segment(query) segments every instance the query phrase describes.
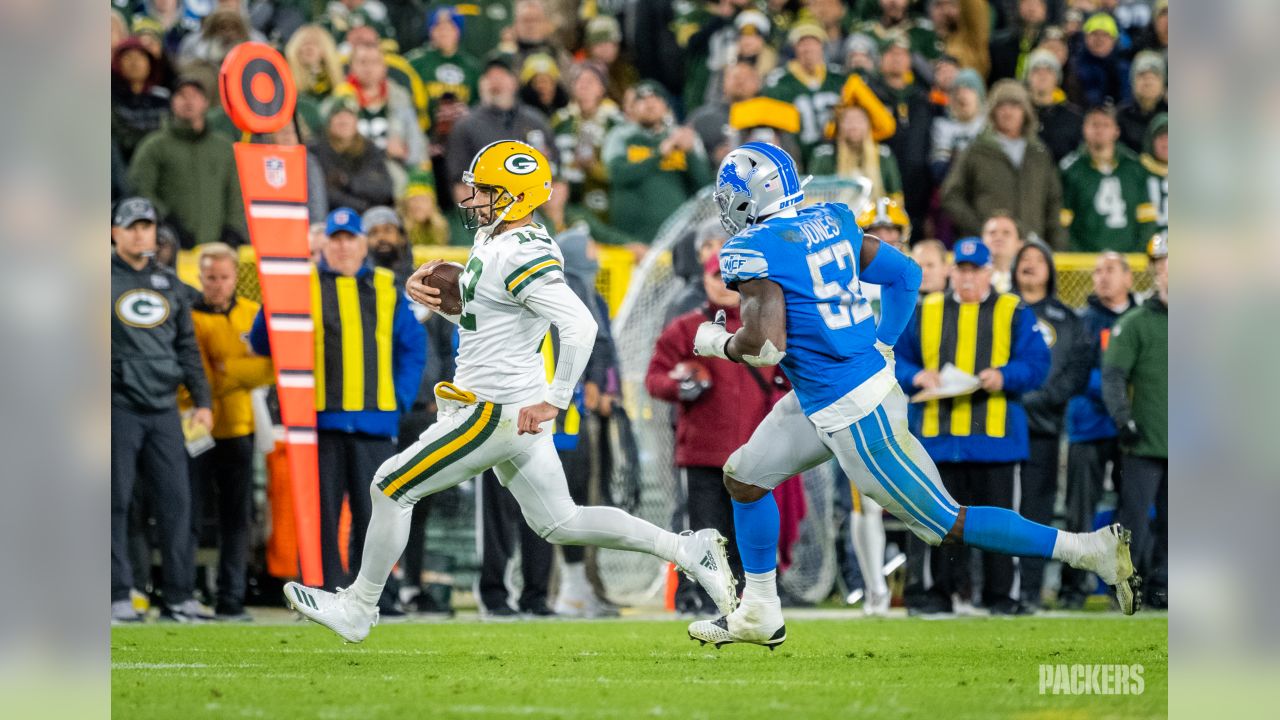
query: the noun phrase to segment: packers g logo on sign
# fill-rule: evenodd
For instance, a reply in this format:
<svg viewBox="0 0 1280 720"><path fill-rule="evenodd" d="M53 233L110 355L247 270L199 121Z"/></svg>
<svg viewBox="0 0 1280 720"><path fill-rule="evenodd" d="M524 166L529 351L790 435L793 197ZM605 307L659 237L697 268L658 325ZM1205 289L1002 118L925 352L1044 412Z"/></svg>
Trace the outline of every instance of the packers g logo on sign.
<svg viewBox="0 0 1280 720"><path fill-rule="evenodd" d="M529 154L521 153L510 155L504 162L504 168L511 173L518 175L525 175L533 172L538 166L536 159Z"/></svg>
<svg viewBox="0 0 1280 720"><path fill-rule="evenodd" d="M168 317L170 310L168 301L162 294L146 289L135 289L123 293L116 302L115 311L120 320L130 326L142 328L153 328L163 323Z"/></svg>

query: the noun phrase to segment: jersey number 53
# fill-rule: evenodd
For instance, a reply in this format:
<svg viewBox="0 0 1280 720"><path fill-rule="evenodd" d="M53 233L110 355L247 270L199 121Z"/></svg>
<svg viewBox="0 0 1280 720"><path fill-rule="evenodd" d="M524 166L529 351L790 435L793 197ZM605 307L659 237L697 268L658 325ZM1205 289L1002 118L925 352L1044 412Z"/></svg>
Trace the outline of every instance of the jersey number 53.
<svg viewBox="0 0 1280 720"><path fill-rule="evenodd" d="M852 326L872 317L872 308L860 292L860 282L854 270L856 264L851 243L845 240L808 254L806 259L812 279L815 297L820 301L817 305L818 310L828 328L836 330ZM823 269L834 263L838 274L842 275L846 268L850 271L850 280L844 284L839 281L826 281L823 276Z"/></svg>

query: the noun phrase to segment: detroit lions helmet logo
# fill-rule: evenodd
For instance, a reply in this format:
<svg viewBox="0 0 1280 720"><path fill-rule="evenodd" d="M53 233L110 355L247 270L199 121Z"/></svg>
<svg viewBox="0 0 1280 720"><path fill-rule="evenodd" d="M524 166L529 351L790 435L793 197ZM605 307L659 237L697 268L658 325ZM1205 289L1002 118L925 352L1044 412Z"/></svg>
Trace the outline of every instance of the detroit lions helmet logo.
<svg viewBox="0 0 1280 720"><path fill-rule="evenodd" d="M751 194L749 186L750 180L758 170L758 166L752 167L745 179L738 174L737 163L732 161L725 164L720 171L717 184L722 187L726 185L732 187L736 192L745 194L749 197Z"/></svg>

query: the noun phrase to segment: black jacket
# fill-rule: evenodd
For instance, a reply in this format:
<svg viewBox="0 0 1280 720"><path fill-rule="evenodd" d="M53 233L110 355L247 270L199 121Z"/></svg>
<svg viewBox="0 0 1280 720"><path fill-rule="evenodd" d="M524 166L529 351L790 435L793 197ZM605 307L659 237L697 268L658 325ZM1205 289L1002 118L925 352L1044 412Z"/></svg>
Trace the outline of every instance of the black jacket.
<svg viewBox="0 0 1280 720"><path fill-rule="evenodd" d="M1049 375L1040 388L1024 395L1021 400L1027 414L1028 430L1033 435L1057 436L1062 433L1068 400L1084 389L1088 381L1091 364L1090 344L1082 322L1075 312L1056 297L1057 275L1051 250L1038 240L1030 240L1016 255L1013 267L1014 291L1019 292L1016 269L1029 251L1038 251L1044 254L1050 269L1048 292L1044 299L1029 306L1036 315L1037 325L1051 351L1051 365Z"/></svg>
<svg viewBox="0 0 1280 720"><path fill-rule="evenodd" d="M934 188L933 176L930 164L933 111L926 90L913 83L900 90L895 90L880 81L870 87L894 116L897 124L895 134L885 142L897 161L901 173L906 210L914 227L923 228Z"/></svg>
<svg viewBox="0 0 1280 720"><path fill-rule="evenodd" d="M1121 131L1120 141L1136 153L1142 153L1148 151L1146 144L1146 138L1151 121L1159 114L1168 112L1168 102L1162 99L1149 111L1144 111L1135 99L1117 107L1116 118Z"/></svg>
<svg viewBox="0 0 1280 720"><path fill-rule="evenodd" d="M330 208L348 207L359 213L363 213L374 205L394 205L394 191L385 153L370 142L365 142L362 152L357 155L336 152L326 139L322 138L307 146L309 153L319 164L325 179L325 191Z"/></svg>
<svg viewBox="0 0 1280 720"><path fill-rule="evenodd" d="M211 395L194 332L187 292L173 271L152 262L141 270L135 270L113 253L111 264L112 317L111 322L111 353L112 405L137 412L155 412L176 409L176 392L179 384L186 385L197 407L211 407Z"/></svg>
<svg viewBox="0 0 1280 720"><path fill-rule="evenodd" d="M1039 123L1039 137L1049 150L1055 162L1059 162L1067 155L1078 148L1082 140L1083 115L1077 106L1064 100L1043 106L1036 106Z"/></svg>

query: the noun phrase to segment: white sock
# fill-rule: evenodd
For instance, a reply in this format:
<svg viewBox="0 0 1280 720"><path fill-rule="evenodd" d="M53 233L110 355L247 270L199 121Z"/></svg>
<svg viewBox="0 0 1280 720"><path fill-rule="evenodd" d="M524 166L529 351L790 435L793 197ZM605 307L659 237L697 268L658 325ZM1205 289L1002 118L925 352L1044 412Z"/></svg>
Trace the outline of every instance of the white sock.
<svg viewBox="0 0 1280 720"><path fill-rule="evenodd" d="M772 570L765 573L745 573L745 586L742 600L743 604L752 603L758 604L778 602L776 583L776 570Z"/></svg>
<svg viewBox="0 0 1280 720"><path fill-rule="evenodd" d="M555 530L554 535L546 538L559 544L592 545L599 547L649 553L669 562L676 562L680 545L680 537L655 525L616 508L599 506L579 506L575 514Z"/></svg>
<svg viewBox="0 0 1280 720"><path fill-rule="evenodd" d="M564 562L562 566L562 594L579 595L589 591L590 585L586 574L584 562Z"/></svg>
<svg viewBox="0 0 1280 720"><path fill-rule="evenodd" d="M883 574L884 551L886 541L882 516L880 508L877 504L874 509L864 507L864 512L851 512L852 538L858 561L868 593L873 592L878 595L883 595L889 590ZM865 497L863 502L869 502Z"/></svg>
<svg viewBox="0 0 1280 720"><path fill-rule="evenodd" d="M370 490L372 501L372 512L365 538L360 571L351 586L351 594L364 605L371 609L377 604L387 579L406 546L410 529L412 508L403 506L387 497L374 484Z"/></svg>
<svg viewBox="0 0 1280 720"><path fill-rule="evenodd" d="M1092 535L1088 533L1077 533L1062 531L1058 531L1052 552L1052 558L1063 562L1073 567L1078 567L1081 560L1092 549L1090 541Z"/></svg>

